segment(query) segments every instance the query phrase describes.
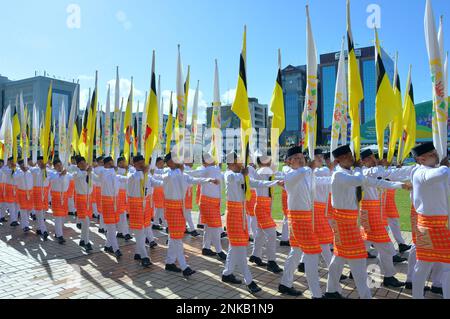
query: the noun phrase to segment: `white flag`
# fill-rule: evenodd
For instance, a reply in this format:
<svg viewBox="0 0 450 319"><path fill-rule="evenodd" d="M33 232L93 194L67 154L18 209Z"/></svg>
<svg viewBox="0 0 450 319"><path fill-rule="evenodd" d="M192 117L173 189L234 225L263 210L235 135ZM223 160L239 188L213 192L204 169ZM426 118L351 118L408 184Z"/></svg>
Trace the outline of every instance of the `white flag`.
<svg viewBox="0 0 450 319"><path fill-rule="evenodd" d="M62 164L65 168L68 163L67 160L67 136L66 127L65 122L66 124L66 118L64 100L62 103L58 126L59 126L59 159L61 160Z"/></svg>
<svg viewBox="0 0 450 319"><path fill-rule="evenodd" d="M69 163L73 152L72 148L73 131L78 111L79 88L79 85L77 85L72 99L71 107L68 122L67 139L66 143L67 159L67 163Z"/></svg>
<svg viewBox="0 0 450 319"><path fill-rule="evenodd" d="M111 148L111 116L110 95L110 86L108 86L107 96L106 105L105 115L104 132L103 131L104 137L104 148L105 156L108 157L110 156Z"/></svg>
<svg viewBox="0 0 450 319"><path fill-rule="evenodd" d="M8 107L4 115L4 116L0 130L0 141L4 146L4 157L5 163L10 156L12 156L12 139L13 131L12 133L11 111L11 105L8 105Z"/></svg>
<svg viewBox="0 0 450 319"><path fill-rule="evenodd" d="M38 147L39 141L39 114L37 110L36 104L34 104L33 107L32 131L32 138L31 136L32 142L32 162L35 163L37 162Z"/></svg>

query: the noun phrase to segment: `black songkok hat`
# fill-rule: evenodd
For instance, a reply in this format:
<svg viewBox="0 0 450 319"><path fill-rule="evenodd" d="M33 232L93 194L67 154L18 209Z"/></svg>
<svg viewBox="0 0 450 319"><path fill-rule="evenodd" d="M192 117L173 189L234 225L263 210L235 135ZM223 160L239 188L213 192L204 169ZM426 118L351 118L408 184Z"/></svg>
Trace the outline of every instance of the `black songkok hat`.
<svg viewBox="0 0 450 319"><path fill-rule="evenodd" d="M300 146L297 146L290 148L287 153L287 158L291 157L297 154L301 154L302 152L302 148Z"/></svg>
<svg viewBox="0 0 450 319"><path fill-rule="evenodd" d="M363 160L368 157L369 157L374 154L372 150L368 149L363 151L362 151L360 155L361 159L362 160Z"/></svg>
<svg viewBox="0 0 450 319"><path fill-rule="evenodd" d="M345 145L336 149L332 152L335 159L336 158L337 158L348 153L352 153L352 152L349 145Z"/></svg>
<svg viewBox="0 0 450 319"><path fill-rule="evenodd" d="M419 145L412 149L411 153L412 153L414 157L417 157L429 152L435 150L434 144L431 142L427 142L429 143L426 143Z"/></svg>

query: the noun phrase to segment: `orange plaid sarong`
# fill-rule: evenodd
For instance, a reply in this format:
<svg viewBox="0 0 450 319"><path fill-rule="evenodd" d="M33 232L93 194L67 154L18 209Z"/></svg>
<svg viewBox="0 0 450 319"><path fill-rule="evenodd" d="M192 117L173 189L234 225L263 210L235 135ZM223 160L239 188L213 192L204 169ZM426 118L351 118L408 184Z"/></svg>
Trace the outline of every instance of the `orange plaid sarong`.
<svg viewBox="0 0 450 319"><path fill-rule="evenodd" d="M101 187L99 186L94 186L93 189L93 203L96 203L98 212L103 213L102 206L102 199L103 197L101 191Z"/></svg>
<svg viewBox="0 0 450 319"><path fill-rule="evenodd" d="M101 196L102 216L103 214L104 223L108 225L116 224L120 221L120 216L117 210L117 203L115 203L115 198L111 196Z"/></svg>
<svg viewBox="0 0 450 319"><path fill-rule="evenodd" d="M57 191L53 191L51 192L52 204L52 211L54 216L57 217L64 217L68 216L68 196L67 192L63 192L63 193Z"/></svg>
<svg viewBox="0 0 450 319"><path fill-rule="evenodd" d="M0 203L3 203L4 201L4 191L5 185L4 183L0 183Z"/></svg>
<svg viewBox="0 0 450 319"><path fill-rule="evenodd" d="M193 189L192 187L188 187L185 198L185 209L190 210L192 210L193 206L193 192L192 194Z"/></svg>
<svg viewBox="0 0 450 319"><path fill-rule="evenodd" d="M87 217L92 218L93 213L92 204L92 194L88 195L79 194L75 193L74 200L75 206L77 210L77 217L80 219L84 219ZM88 197L89 199L89 204L88 201Z"/></svg>
<svg viewBox="0 0 450 319"><path fill-rule="evenodd" d="M322 251L317 237L313 230L312 219L312 211L289 211L288 216L289 220L290 234L290 243L292 247L296 247L301 249L305 254L320 254Z"/></svg>
<svg viewBox="0 0 450 319"><path fill-rule="evenodd" d="M386 218L399 218L399 213L396 204L395 195L396 197L396 190L394 189L388 189L386 192L386 198L385 202L384 213Z"/></svg>
<svg viewBox="0 0 450 319"><path fill-rule="evenodd" d="M328 201L327 204L328 206L327 217L329 221L332 217L332 214L334 210L332 206L332 193L330 192L328 197Z"/></svg>
<svg viewBox="0 0 450 319"><path fill-rule="evenodd" d="M34 187L33 190L33 201L34 209L37 211L47 211L48 209L48 196L49 188L47 187Z"/></svg>
<svg viewBox="0 0 450 319"><path fill-rule="evenodd" d="M417 213L416 244L416 248L417 260L429 262L450 263L450 231L447 226L448 216L427 216Z"/></svg>
<svg viewBox="0 0 450 319"><path fill-rule="evenodd" d="M201 217L201 222L209 227L214 228L222 228L221 209L221 198L213 198L205 196L202 196L200 205Z"/></svg>
<svg viewBox="0 0 450 319"><path fill-rule="evenodd" d="M252 189L251 192L251 199L248 201L246 201L246 205L245 206L247 215L251 216L255 216L256 196L257 198L256 191L257 190Z"/></svg>
<svg viewBox="0 0 450 319"><path fill-rule="evenodd" d="M267 229L276 227L276 224L272 217L271 213L272 205L272 199L269 197L263 197L259 196L256 201L255 212L256 218L258 225L261 229Z"/></svg>
<svg viewBox="0 0 450 319"><path fill-rule="evenodd" d="M333 243L333 232L327 218L325 214L327 203L314 202L314 232L318 238L319 244L329 244Z"/></svg>
<svg viewBox="0 0 450 319"><path fill-rule="evenodd" d="M117 203L118 209L118 213L121 214L128 211L129 207L127 198L127 194L125 189L120 189L118 195Z"/></svg>
<svg viewBox="0 0 450 319"><path fill-rule="evenodd" d="M23 190L17 189L17 197L18 201L19 209L24 210L33 210L33 203L32 190L27 191Z"/></svg>
<svg viewBox="0 0 450 319"><path fill-rule="evenodd" d="M72 178L72 180L70 180L68 189L67 194L68 192L68 197L70 198L74 198L75 192L75 182Z"/></svg>
<svg viewBox="0 0 450 319"><path fill-rule="evenodd" d="M411 205L411 225L412 237L412 241L415 245L416 244L417 232L417 213L413 205Z"/></svg>
<svg viewBox="0 0 450 319"><path fill-rule="evenodd" d="M16 187L13 185L9 184L5 184L4 201L6 203L15 203L16 201Z"/></svg>
<svg viewBox="0 0 450 319"><path fill-rule="evenodd" d="M153 191L153 196L154 208L164 208L164 191L163 187L155 187Z"/></svg>
<svg viewBox="0 0 450 319"><path fill-rule="evenodd" d="M226 205L227 209L226 222L227 231L230 245L234 246L247 247L248 245L249 239L248 224L243 220L244 216L244 208L243 203L227 201ZM244 221L245 223L245 229L244 226Z"/></svg>
<svg viewBox="0 0 450 319"><path fill-rule="evenodd" d="M369 241L376 243L387 243L391 241L386 226L385 220L381 214L381 204L379 200L363 200L361 206L361 223L364 229L363 234L363 239Z"/></svg>
<svg viewBox="0 0 450 319"><path fill-rule="evenodd" d="M183 200L171 200L165 199L165 217L167 221L169 229L169 234L171 239L183 239L186 228L186 222L183 213Z"/></svg>
<svg viewBox="0 0 450 319"><path fill-rule="evenodd" d="M331 220L331 224L334 235L334 254L345 259L363 259L367 258L367 253L362 235L358 223L358 210L351 210L335 209Z"/></svg>
<svg viewBox="0 0 450 319"><path fill-rule="evenodd" d="M288 217L288 197L287 192L284 188L282 191L282 209L284 216Z"/></svg>
<svg viewBox="0 0 450 319"><path fill-rule="evenodd" d="M145 205L144 209L144 202L143 198L137 197L128 197L129 208L127 209L129 213L129 225L130 229L137 230L141 230L151 226L151 220L153 217L153 208L151 204L151 196L147 196Z"/></svg>

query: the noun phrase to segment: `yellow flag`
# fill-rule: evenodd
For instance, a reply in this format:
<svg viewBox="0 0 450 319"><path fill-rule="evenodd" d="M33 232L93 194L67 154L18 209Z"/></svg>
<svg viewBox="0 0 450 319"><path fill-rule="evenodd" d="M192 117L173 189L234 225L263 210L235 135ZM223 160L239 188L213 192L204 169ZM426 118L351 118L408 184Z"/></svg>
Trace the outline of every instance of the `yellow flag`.
<svg viewBox="0 0 450 319"><path fill-rule="evenodd" d="M132 115L133 93L133 80L132 78L131 88L125 113L124 122L124 126L123 131L125 136L124 147L124 156L127 161L130 162L130 160L132 133L133 128L132 127Z"/></svg>
<svg viewBox="0 0 450 319"><path fill-rule="evenodd" d="M93 161L94 148L95 136L95 130L97 113L98 97L98 74L96 71L95 82L95 88L92 96L91 103L89 110L88 119L87 145L87 156L86 160L89 165L92 165Z"/></svg>
<svg viewBox="0 0 450 319"><path fill-rule="evenodd" d="M376 52L376 64L377 86L375 113L375 123L379 158L382 158L384 151L384 138L385 130L401 113L401 105L400 110L390 81L385 69L382 57L381 47L379 41L377 30L375 28ZM397 138L394 142L394 148L397 141Z"/></svg>
<svg viewBox="0 0 450 319"><path fill-rule="evenodd" d="M400 77L398 71L398 53L396 56L395 66L394 79L393 89L396 102L395 108L397 113L393 121L390 126L390 134L388 154L387 158L388 162L392 162L394 155L396 147L397 142L402 136L402 128L403 126L402 121L403 117L402 112L402 97L401 92ZM401 156L400 151L397 156L397 162L401 161L400 160Z"/></svg>
<svg viewBox="0 0 450 319"><path fill-rule="evenodd" d="M13 131L13 159L16 164L18 157L18 139L20 136L21 130L18 112L17 111L17 104L14 109L13 118L12 117Z"/></svg>
<svg viewBox="0 0 450 319"><path fill-rule="evenodd" d="M347 0L347 26L348 48L348 73L349 99L349 114L351 121L351 138L356 159L360 160L360 147L361 143L360 124L359 106L364 97L363 89L357 60L354 48L354 44L351 26L350 9L350 1Z"/></svg>
<svg viewBox="0 0 450 319"><path fill-rule="evenodd" d="M249 147L250 131L252 127L252 122L248 99L247 87L246 64L246 25L244 29L243 46L240 58L240 67L237 87L235 99L232 106L232 110L240 120L241 124L241 159L244 158L245 167L247 166L249 161ZM248 176L247 175L245 186L246 199L247 201L251 199L251 193Z"/></svg>
<svg viewBox="0 0 450 319"><path fill-rule="evenodd" d="M144 134L145 150L144 155L146 164L148 164L154 150L158 142L159 128L159 108L156 87L155 60L155 51L153 51L152 65L151 78L150 91L146 107L147 111L145 131L141 133Z"/></svg>
<svg viewBox="0 0 450 319"><path fill-rule="evenodd" d="M279 50L278 67L279 65L278 72L276 82L270 105L270 109L273 114L272 126L271 135L271 148L272 160L274 164L278 160L279 144L279 139L281 135L285 129L285 117L284 100L282 83L281 68L281 51Z"/></svg>
<svg viewBox="0 0 450 319"><path fill-rule="evenodd" d="M414 98L413 87L411 77L411 65L408 76L408 77L404 102L403 115L403 148L402 155L399 151L399 158L401 156L401 162L403 162L409 155L411 151L415 146L416 142L416 115L414 102Z"/></svg>
<svg viewBox="0 0 450 319"><path fill-rule="evenodd" d="M173 96L173 92L171 92L170 101L170 111L168 116L168 120L166 126L165 132L166 136L166 143L165 154L169 154L171 151L171 143L173 131L173 104L172 100Z"/></svg>
<svg viewBox="0 0 450 319"><path fill-rule="evenodd" d="M51 127L52 119L52 82L50 82L50 86L48 92L47 103L44 123L41 135L41 141L43 156L43 161L45 164L47 163L49 158L50 136Z"/></svg>

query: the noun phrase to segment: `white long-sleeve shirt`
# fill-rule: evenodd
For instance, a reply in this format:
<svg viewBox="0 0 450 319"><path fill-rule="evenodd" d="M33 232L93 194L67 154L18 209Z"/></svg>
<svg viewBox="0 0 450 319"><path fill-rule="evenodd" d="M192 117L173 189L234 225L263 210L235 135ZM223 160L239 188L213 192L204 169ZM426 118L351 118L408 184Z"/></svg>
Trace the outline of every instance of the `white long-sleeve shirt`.
<svg viewBox="0 0 450 319"><path fill-rule="evenodd" d="M141 187L141 183L145 176L142 171L136 171L130 175L129 173L127 186L128 190L128 196L135 198L142 198ZM153 194L153 187L163 186L163 182L159 180L154 179L151 175L148 175L146 186L145 185L146 191L146 196Z"/></svg>
<svg viewBox="0 0 450 319"><path fill-rule="evenodd" d="M332 173L328 167L323 167L319 168L314 169L314 175L317 177L329 177L329 182L327 183L315 183L315 190L314 194L315 196L314 200L317 202L323 203L327 203L328 202L328 198L331 188L331 179Z"/></svg>
<svg viewBox="0 0 450 319"><path fill-rule="evenodd" d="M75 192L80 195L91 195L93 191L93 184L91 181L90 185L91 183L90 187L88 182L87 181L87 177L88 175L87 171L83 171L79 169L77 169L73 174L73 178L75 182ZM92 175L90 177L92 180Z"/></svg>
<svg viewBox="0 0 450 319"><path fill-rule="evenodd" d="M51 187L51 191L56 192L67 192L67 191L69 187L70 181L73 177L72 174L68 173L64 175L59 175L61 174L55 171L49 171L48 176L48 178L50 182Z"/></svg>
<svg viewBox="0 0 450 319"><path fill-rule="evenodd" d="M38 167L30 167L29 169L33 176L33 186L36 187L43 187L45 188L49 186L49 180L48 178L49 174L51 175L52 173L49 173L48 169L45 169L46 174L45 175L47 176L44 176L44 170L42 170Z"/></svg>
<svg viewBox="0 0 450 319"><path fill-rule="evenodd" d="M227 201L236 202L245 202L245 195L243 185L244 187L245 181L244 176L240 173L235 173L231 170L227 170L224 175L226 195L227 197ZM250 177L250 188L265 187L272 187L277 185L278 181L268 181L256 180Z"/></svg>
<svg viewBox="0 0 450 319"><path fill-rule="evenodd" d="M117 175L126 176L128 175L127 170L122 168L118 168L117 171ZM125 183L120 183L119 185L119 189L122 190L126 190L127 192L127 185L129 184ZM130 171L129 171L130 174L134 173Z"/></svg>
<svg viewBox="0 0 450 319"><path fill-rule="evenodd" d="M24 172L20 169L16 170L13 176L16 185L19 190L30 191L33 189L33 177L32 173L28 170Z"/></svg>
<svg viewBox="0 0 450 319"><path fill-rule="evenodd" d="M437 168L431 168L421 165L413 172L412 179L414 192L413 193L413 203L417 212L424 215L448 215L448 195L447 191L449 183L449 168L444 166Z"/></svg>
<svg viewBox="0 0 450 319"><path fill-rule="evenodd" d="M221 198L222 194L222 190L223 176L221 170L219 166L213 166L203 167L203 166L195 170L185 170L185 173L193 177L200 178L209 178L216 179L220 181L219 185L212 184L208 184L202 185L202 195L207 197L214 198Z"/></svg>
<svg viewBox="0 0 450 319"><path fill-rule="evenodd" d="M93 174L94 180L101 188L101 195L108 197L117 197L119 192L121 182L122 183L126 183L128 180L128 176L117 175L117 174L114 168L109 168L107 169L103 167L97 167L95 173Z"/></svg>
<svg viewBox="0 0 450 319"><path fill-rule="evenodd" d="M371 178L377 179L381 178L381 179L389 177L393 180L404 180L408 178L406 174L410 174L411 169L404 170L402 169L386 169L380 166L369 168L363 167L362 171L364 176ZM380 196L384 189L397 189L402 187L403 183L395 182L390 185L384 185L383 188L367 185L363 187L364 197L365 200L380 200Z"/></svg>
<svg viewBox="0 0 450 319"><path fill-rule="evenodd" d="M366 187L368 186L386 188L392 186L392 183L381 179L380 180L373 178L364 176L360 167L353 170L354 171L345 169L338 165L332 177L332 206L337 209L354 210L358 209L356 194L356 187ZM393 188L401 188L401 184L399 184Z"/></svg>
<svg viewBox="0 0 450 319"><path fill-rule="evenodd" d="M15 182L13 176L13 172L11 168L8 166L6 165L1 168L0 172L3 174L4 180L3 182L6 184L15 186ZM20 168L16 168L17 171Z"/></svg>

